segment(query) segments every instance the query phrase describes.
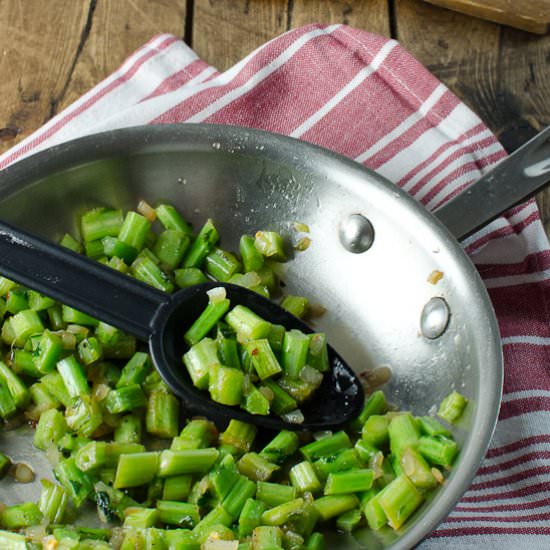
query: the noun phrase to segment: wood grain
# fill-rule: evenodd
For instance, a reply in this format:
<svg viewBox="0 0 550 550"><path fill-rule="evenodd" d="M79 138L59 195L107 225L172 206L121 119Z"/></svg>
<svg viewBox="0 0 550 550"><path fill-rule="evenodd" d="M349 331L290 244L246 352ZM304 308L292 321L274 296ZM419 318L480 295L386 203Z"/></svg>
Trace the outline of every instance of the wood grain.
<svg viewBox="0 0 550 550"><path fill-rule="evenodd" d="M550 99L548 91L550 84L550 36L538 36L477 19L413 0L396 0L396 21L397 37L403 45L471 107L497 135L507 150L512 151L524 143L544 126L550 124ZM543 221L547 233L550 237L550 189L536 196L543 209ZM430 40L424 38L429 34Z"/></svg>
<svg viewBox="0 0 550 550"><path fill-rule="evenodd" d="M155 35L164 32L171 33L183 37L185 25L186 0L97 0L89 32L83 44L65 93L59 102L58 109L62 109L71 103L120 66L131 53Z"/></svg>
<svg viewBox="0 0 550 550"><path fill-rule="evenodd" d="M500 79L498 92L499 108L504 124L498 131L499 138L509 151L517 148L544 127L550 125L550 57L550 36L537 36L513 29L507 28L502 31L499 71ZM550 187L536 196L546 234L550 237Z"/></svg>
<svg viewBox="0 0 550 550"><path fill-rule="evenodd" d="M478 17L533 33L544 34L550 29L550 0L529 0L525 1L517 0L424 0L435 5L455 10L462 13Z"/></svg>
<svg viewBox="0 0 550 550"><path fill-rule="evenodd" d="M199 55L203 59L220 70L224 70L273 37L287 30L288 4L286 0L198 0L194 5L192 32L192 46Z"/></svg>
<svg viewBox="0 0 550 550"><path fill-rule="evenodd" d="M414 0L396 0L395 10L397 38L405 48L424 64L441 80L486 121L495 131L501 122L494 119L493 112L498 82L497 66L501 31L498 25L453 12Z"/></svg>
<svg viewBox="0 0 550 550"><path fill-rule="evenodd" d="M6 150L35 130L51 117L52 111L63 93L74 67L76 53L86 29L91 4L90 0L76 0L69 2L49 2L48 9L44 9L43 2L32 2L17 0L1 0L0 5L0 73L4 76L0 81L0 153Z"/></svg>
<svg viewBox="0 0 550 550"><path fill-rule="evenodd" d="M387 0L334 0L329 2L313 0L294 0L289 10L289 19L290 27L294 28L311 23L318 22L328 24L341 23L390 37L390 23L389 4Z"/></svg>
<svg viewBox="0 0 550 550"><path fill-rule="evenodd" d="M446 10L413 0L396 0L397 39L472 108L502 140L507 150L513 150L535 133L539 126L550 123L550 98L547 92L550 81L550 36L537 36ZM429 41L421 38L428 33L432 36Z"/></svg>
<svg viewBox="0 0 550 550"><path fill-rule="evenodd" d="M496 129L500 139L510 151L516 148L544 126L550 125L550 83L550 35L538 36L509 28L502 28L499 61L497 69L499 75L497 93L493 104L500 120L500 126Z"/></svg>
<svg viewBox="0 0 550 550"><path fill-rule="evenodd" d="M43 0L0 0L0 71L4 77L0 83L0 151L5 150L36 129L57 112L112 72L138 47L160 32L169 32L185 37L205 60L222 69L230 66L261 44L289 29L314 22L327 24L343 23L388 36L394 36L472 108L497 134L508 150L513 150L550 121L550 36L539 37L433 6L419 0L58 0L48 0L46 10ZM550 192L538 196L547 228L550 235Z"/></svg>
<svg viewBox="0 0 550 550"><path fill-rule="evenodd" d="M192 42L193 47L201 57L221 70L228 68L265 42L290 29L313 23L331 24L336 23L343 23L388 36L390 35L390 24L388 0L336 0L319 2L315 0L201 0L194 3Z"/></svg>

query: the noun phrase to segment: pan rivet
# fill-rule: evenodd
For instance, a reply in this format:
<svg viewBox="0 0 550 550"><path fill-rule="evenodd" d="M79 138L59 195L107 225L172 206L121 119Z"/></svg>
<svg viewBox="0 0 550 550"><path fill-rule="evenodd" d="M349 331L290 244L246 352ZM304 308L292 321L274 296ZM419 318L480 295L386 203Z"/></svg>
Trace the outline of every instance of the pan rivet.
<svg viewBox="0 0 550 550"><path fill-rule="evenodd" d="M345 220L341 222L339 230L339 235L342 245L349 251L353 253L361 253L366 251L372 246L374 239L374 230L372 225L369 220L360 214L352 214Z"/></svg>
<svg viewBox="0 0 550 550"><path fill-rule="evenodd" d="M449 306L443 298L439 297L432 297L426 304L422 310L420 323L422 335L429 339L435 339L441 336L447 328L450 317L450 313Z"/></svg>

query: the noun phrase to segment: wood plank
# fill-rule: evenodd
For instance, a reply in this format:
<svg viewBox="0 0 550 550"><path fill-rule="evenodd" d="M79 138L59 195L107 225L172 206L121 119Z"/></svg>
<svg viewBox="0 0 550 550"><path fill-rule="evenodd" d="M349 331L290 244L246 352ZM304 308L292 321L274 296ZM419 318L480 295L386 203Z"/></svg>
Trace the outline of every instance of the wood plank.
<svg viewBox="0 0 550 550"><path fill-rule="evenodd" d="M536 127L550 123L550 98L547 92L550 81L550 36L539 37L460 14L411 0L397 0L396 10L398 38L402 44L471 107L499 137L508 150L513 150L535 133ZM427 34L431 36L430 40L421 39Z"/></svg>
<svg viewBox="0 0 550 550"><path fill-rule="evenodd" d="M550 99L547 92L550 85L550 36L537 36L476 19L413 0L396 0L396 19L397 37L401 43L476 112L497 135L508 151L512 151L531 137L543 126L550 124ZM550 190L537 196L543 208L543 222L550 237Z"/></svg>
<svg viewBox="0 0 550 550"><path fill-rule="evenodd" d="M500 81L498 100L501 112L506 111L503 125L498 132L500 141L510 150L517 148L544 127L550 125L550 96L548 92L550 88L550 36L537 36L506 27L502 32L500 63L499 67ZM536 195L546 233L550 238L550 188Z"/></svg>
<svg viewBox="0 0 550 550"><path fill-rule="evenodd" d="M155 35L164 31L182 37L184 33L186 12L186 0L118 0L114 2L110 0L97 0L89 33L83 46L65 94L61 99L58 106L59 110L67 106L119 67L124 60L135 50Z"/></svg>
<svg viewBox="0 0 550 550"><path fill-rule="evenodd" d="M222 71L231 66L264 43L289 29L316 22L324 24L343 23L388 36L390 35L388 0L337 0L319 2L315 0L201 0L195 2L193 21L192 46L202 58Z"/></svg>
<svg viewBox="0 0 550 550"><path fill-rule="evenodd" d="M201 58L222 71L231 66L256 48L277 35L287 30L288 4L286 0L199 0L194 3L192 38L192 46Z"/></svg>
<svg viewBox="0 0 550 550"><path fill-rule="evenodd" d="M548 92L550 88L550 36L537 36L509 28L502 28L498 70L499 78L499 85L494 102L494 108L498 109L502 123L497 130L499 137L508 150L513 150L526 141L539 129L550 124L550 96Z"/></svg>
<svg viewBox="0 0 550 550"><path fill-rule="evenodd" d="M494 111L494 106L498 82L497 71L500 36L500 29L498 25L413 0L396 0L395 10L397 38L406 49L425 65L456 94L485 120L492 129L496 130L502 123Z"/></svg>
<svg viewBox="0 0 550 550"><path fill-rule="evenodd" d="M390 37L390 26L389 5L387 0L333 0L329 2L313 0L294 0L289 13L289 18L292 28L316 22L328 24L341 23Z"/></svg>
<svg viewBox="0 0 550 550"><path fill-rule="evenodd" d="M63 92L74 65L74 61L82 36L85 32L91 1L87 0L76 0L69 2L58 0L50 0L46 10L42 0L1 0L0 7L0 73L5 76L0 80L0 153L4 151L34 131L50 117L52 109Z"/></svg>
<svg viewBox="0 0 550 550"><path fill-rule="evenodd" d="M435 5L458 11L465 14L485 19L534 33L545 34L550 28L550 0L530 0L526 1L508 0L424 0Z"/></svg>

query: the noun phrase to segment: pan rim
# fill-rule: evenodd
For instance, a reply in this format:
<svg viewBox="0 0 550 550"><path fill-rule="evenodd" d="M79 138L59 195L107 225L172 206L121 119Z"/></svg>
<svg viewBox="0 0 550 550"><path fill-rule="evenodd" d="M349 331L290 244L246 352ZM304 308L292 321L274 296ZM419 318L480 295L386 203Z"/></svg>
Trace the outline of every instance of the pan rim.
<svg viewBox="0 0 550 550"><path fill-rule="evenodd" d="M486 452L496 427L502 394L504 372L502 348L497 320L486 288L473 264L454 237L442 222L410 196L388 180L362 165L327 149L285 136L265 131L235 126L212 124L172 124L164 125L136 126L92 134L50 147L22 159L0 172L0 189L3 198L17 192L25 182L35 182L50 174L68 168L67 162L84 154L99 159L118 154L137 154L154 151L159 146L189 144L189 150L229 151L237 143L243 148L235 152L245 155L264 156L278 162L293 162L299 168L305 166L297 157L307 157L309 163L318 160L334 162L368 183L397 196L452 250L461 269L467 272L476 291L476 297L487 314L487 331L490 336L486 351L492 368L483 374L492 390L484 403L478 404L472 430L462 451L460 472L454 470L447 481L445 490L439 492L415 523L405 530L389 548L404 549L414 546L427 536L442 522L469 487Z"/></svg>

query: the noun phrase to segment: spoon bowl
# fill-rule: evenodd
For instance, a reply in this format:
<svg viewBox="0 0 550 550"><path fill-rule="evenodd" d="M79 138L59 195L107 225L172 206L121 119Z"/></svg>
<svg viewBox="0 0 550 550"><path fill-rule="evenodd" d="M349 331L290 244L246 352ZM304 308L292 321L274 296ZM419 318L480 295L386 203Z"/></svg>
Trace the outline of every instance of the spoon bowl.
<svg viewBox="0 0 550 550"><path fill-rule="evenodd" d="M218 287L224 287L232 307L238 304L244 305L266 320L283 326L287 329L298 329L307 334L313 332L305 323L273 302L246 288L227 283L209 282L176 292L153 320L153 328L149 342L150 352L159 373L170 388L177 395L195 411L208 416L219 423L227 422L228 416L270 429L319 430L342 427L358 415L363 405L364 393L358 377L332 347L328 346L330 370L326 372L321 385L310 400L301 405L300 409L304 416L304 422L298 424L285 421L273 415L263 416L251 414L241 409L222 405L210 400L208 393L194 387L181 359L187 349L182 336L208 303L207 290Z"/></svg>
<svg viewBox="0 0 550 550"><path fill-rule="evenodd" d="M148 343L153 362L160 375L173 392L182 399L185 406L197 413L208 416L222 425L235 418L269 429L316 430L339 428L348 423L360 413L364 400L363 388L356 374L333 349L329 347L329 370L312 398L301 407L305 420L300 423L291 423L273 415L254 415L238 408L222 405L211 400L208 393L194 387L181 358L187 350L183 335L208 304L207 290L224 286L232 307L240 304L249 308L268 321L307 333L313 332L307 325L275 303L252 291L240 286L217 282L204 283L169 294L160 291L88 258L29 234L0 221L0 273L5 276L92 316L133 334Z"/></svg>

